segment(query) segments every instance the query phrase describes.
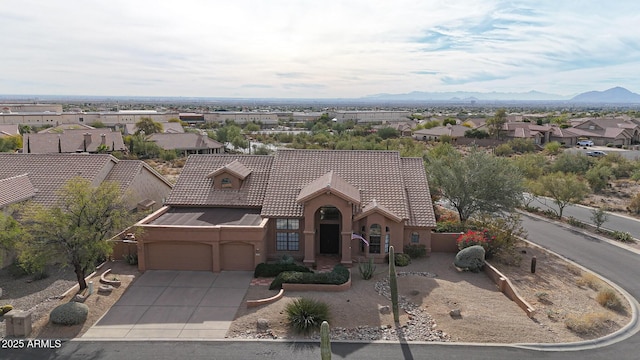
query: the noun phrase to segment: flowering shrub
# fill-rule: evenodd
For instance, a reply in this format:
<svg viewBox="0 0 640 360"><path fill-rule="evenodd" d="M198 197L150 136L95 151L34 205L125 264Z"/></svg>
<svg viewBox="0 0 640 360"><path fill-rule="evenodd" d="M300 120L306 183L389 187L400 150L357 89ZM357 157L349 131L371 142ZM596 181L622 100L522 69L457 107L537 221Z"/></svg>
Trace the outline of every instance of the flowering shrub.
<svg viewBox="0 0 640 360"><path fill-rule="evenodd" d="M456 241L459 250L475 245L479 245L483 247L487 251L489 250L491 242L496 237L489 234L487 229L479 230L478 231L470 230L459 236Z"/></svg>

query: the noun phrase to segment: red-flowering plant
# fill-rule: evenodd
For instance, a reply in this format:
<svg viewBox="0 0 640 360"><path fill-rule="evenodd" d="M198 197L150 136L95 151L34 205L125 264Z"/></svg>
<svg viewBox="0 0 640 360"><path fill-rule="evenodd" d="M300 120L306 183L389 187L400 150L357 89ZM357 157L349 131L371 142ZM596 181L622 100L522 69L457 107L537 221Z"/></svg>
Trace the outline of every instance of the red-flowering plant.
<svg viewBox="0 0 640 360"><path fill-rule="evenodd" d="M456 241L459 250L475 245L479 245L483 247L487 252L489 249L491 244L491 240L495 239L495 236L490 235L487 229L481 230L469 230L458 237Z"/></svg>

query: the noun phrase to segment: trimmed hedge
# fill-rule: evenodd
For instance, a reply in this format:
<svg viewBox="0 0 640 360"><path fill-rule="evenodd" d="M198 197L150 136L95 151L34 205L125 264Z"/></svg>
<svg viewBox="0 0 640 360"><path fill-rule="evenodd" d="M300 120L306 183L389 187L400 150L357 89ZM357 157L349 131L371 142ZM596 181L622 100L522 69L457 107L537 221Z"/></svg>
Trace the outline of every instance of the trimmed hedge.
<svg viewBox="0 0 640 360"><path fill-rule="evenodd" d="M409 245L405 245L403 249L404 253L410 256L410 258L415 259L419 258L426 257L426 246L423 244L411 244Z"/></svg>
<svg viewBox="0 0 640 360"><path fill-rule="evenodd" d="M346 283L349 279L350 271L341 264L337 264L331 272L320 272L322 273L287 271L281 273L274 279L269 288L271 290L276 290L281 289L283 283L315 284L327 284L338 285Z"/></svg>
<svg viewBox="0 0 640 360"><path fill-rule="evenodd" d="M277 263L273 264L261 263L256 266L254 273L254 277L274 277L279 275L280 273L289 271L302 272L313 272L312 270L304 266L295 264L285 263Z"/></svg>

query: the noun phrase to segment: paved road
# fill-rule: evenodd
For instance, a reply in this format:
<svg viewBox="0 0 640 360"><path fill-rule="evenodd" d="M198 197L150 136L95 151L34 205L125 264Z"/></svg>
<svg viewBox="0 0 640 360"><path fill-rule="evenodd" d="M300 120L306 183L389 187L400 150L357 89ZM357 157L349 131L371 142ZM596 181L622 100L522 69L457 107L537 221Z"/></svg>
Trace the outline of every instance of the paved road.
<svg viewBox="0 0 640 360"><path fill-rule="evenodd" d="M151 359L158 360L182 358L197 359L320 359L318 344L279 342L234 341L214 342L114 342L75 341L64 344L59 350L1 350L0 359ZM579 359L596 360L603 359L630 360L639 358L640 332L622 341L602 348L589 348L577 351L557 352L545 352L509 346L379 343L332 343L334 359L501 359ZM565 256L616 282L635 297L640 299L640 268L638 264L640 256L603 241L599 241L556 225L531 218L525 217L522 223L529 233L529 239Z"/></svg>
<svg viewBox="0 0 640 360"><path fill-rule="evenodd" d="M623 216L607 212L608 216L608 220L601 226L605 229L621 231L630 233L635 239L640 239L640 223L636 220ZM573 217L585 223L593 224L591 210L593 208L577 205L568 205L563 212L563 217ZM550 209L557 211L558 207L554 203L552 199L543 197L537 197L531 202L530 206L538 207L543 210Z"/></svg>

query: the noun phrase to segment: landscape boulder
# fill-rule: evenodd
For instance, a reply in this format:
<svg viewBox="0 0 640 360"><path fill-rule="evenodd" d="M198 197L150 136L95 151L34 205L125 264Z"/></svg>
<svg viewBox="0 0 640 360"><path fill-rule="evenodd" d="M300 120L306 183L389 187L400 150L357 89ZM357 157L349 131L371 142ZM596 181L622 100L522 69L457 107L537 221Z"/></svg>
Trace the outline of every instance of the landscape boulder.
<svg viewBox="0 0 640 360"><path fill-rule="evenodd" d="M84 323L86 320L88 315L89 309L87 305L82 303L72 301L58 306L52 310L50 314L50 318L51 322L55 324L66 325L75 325Z"/></svg>
<svg viewBox="0 0 640 360"><path fill-rule="evenodd" d="M459 251L455 257L454 265L459 268L470 271L477 272L482 269L485 263L485 251L483 247L479 245L475 245L463 249Z"/></svg>

